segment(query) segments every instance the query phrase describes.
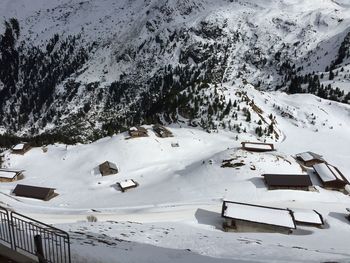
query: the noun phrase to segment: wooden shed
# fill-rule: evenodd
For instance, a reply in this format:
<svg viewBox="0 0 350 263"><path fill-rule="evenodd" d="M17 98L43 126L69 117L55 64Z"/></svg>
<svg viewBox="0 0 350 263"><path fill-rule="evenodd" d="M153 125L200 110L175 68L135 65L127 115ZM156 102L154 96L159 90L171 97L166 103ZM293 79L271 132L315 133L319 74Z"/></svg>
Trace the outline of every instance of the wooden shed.
<svg viewBox="0 0 350 263"><path fill-rule="evenodd" d="M33 186L18 184L17 185L13 191L13 193L17 196L31 198L47 201L58 195L54 192L55 188L49 188Z"/></svg>
<svg viewBox="0 0 350 263"><path fill-rule="evenodd" d="M31 149L31 147L29 143L23 142L21 143L20 143L12 147L11 152L14 154L18 154L23 155Z"/></svg>
<svg viewBox="0 0 350 263"><path fill-rule="evenodd" d="M321 214L315 210L296 209L292 209L294 219L297 225L302 225L311 226L320 227L324 225L324 220Z"/></svg>
<svg viewBox="0 0 350 263"><path fill-rule="evenodd" d="M320 163L324 163L325 161L321 155L311 152L304 152L296 155L296 159L303 165L309 167L311 167L316 164Z"/></svg>
<svg viewBox="0 0 350 263"><path fill-rule="evenodd" d="M143 137L147 137L148 135L147 129L143 127L139 126L137 127L133 127L129 128L129 134L131 137L132 138Z"/></svg>
<svg viewBox="0 0 350 263"><path fill-rule="evenodd" d="M152 128L156 135L157 136L162 138L173 137L173 136L172 132L163 126L159 125L154 125Z"/></svg>
<svg viewBox="0 0 350 263"><path fill-rule="evenodd" d="M138 186L138 183L136 182L132 179L130 179L120 182L117 183L117 184L120 188L122 192L124 192L128 190L128 189L135 188Z"/></svg>
<svg viewBox="0 0 350 263"><path fill-rule="evenodd" d="M252 142L242 142L241 145L242 145L242 149L245 150L255 152L264 152L273 151L275 150L274 145L275 144L270 143Z"/></svg>
<svg viewBox="0 0 350 263"><path fill-rule="evenodd" d="M318 176L322 183L325 188L332 189L337 189L335 190L343 189L349 183L347 179L345 177L336 167L326 163L320 163L312 166L315 172Z"/></svg>
<svg viewBox="0 0 350 263"><path fill-rule="evenodd" d="M116 165L116 164L113 163L108 161L105 161L105 162L99 165L99 170L102 176L106 176L110 175L117 174L119 171Z"/></svg>
<svg viewBox="0 0 350 263"><path fill-rule="evenodd" d="M16 170L0 169L0 182L11 182L16 181L22 179L23 179L23 170Z"/></svg>
<svg viewBox="0 0 350 263"><path fill-rule="evenodd" d="M300 190L309 191L311 186L313 185L311 180L308 174L263 174L264 179L267 186L269 190L281 189Z"/></svg>
<svg viewBox="0 0 350 263"><path fill-rule="evenodd" d="M222 208L222 216L225 220L223 224L224 231L247 232L268 232L290 234L294 228L296 230L296 226L292 212L288 209L284 209L264 206L228 201L224 201Z"/></svg>

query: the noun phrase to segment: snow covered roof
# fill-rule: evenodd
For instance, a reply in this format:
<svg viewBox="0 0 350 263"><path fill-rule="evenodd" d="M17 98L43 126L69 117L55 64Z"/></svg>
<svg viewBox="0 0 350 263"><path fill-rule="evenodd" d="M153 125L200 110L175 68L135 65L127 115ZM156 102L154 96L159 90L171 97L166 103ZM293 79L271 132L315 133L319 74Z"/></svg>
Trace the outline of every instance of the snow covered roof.
<svg viewBox="0 0 350 263"><path fill-rule="evenodd" d="M346 180L339 172L335 167L328 164L322 163L314 165L313 166L313 167L316 172L319 176L322 181L324 182L341 181L345 183L346 185L347 181Z"/></svg>
<svg viewBox="0 0 350 263"><path fill-rule="evenodd" d="M274 150L274 145L272 144L267 143L253 142L242 142L242 147L247 150L250 150L255 151L253 150L260 151L270 151Z"/></svg>
<svg viewBox="0 0 350 263"><path fill-rule="evenodd" d="M304 153L300 153L295 156L299 157L302 161L307 162L313 160L323 160L322 157L322 156L312 152L302 152Z"/></svg>
<svg viewBox="0 0 350 263"><path fill-rule="evenodd" d="M127 189L137 187L138 185L135 181L131 179L127 179L127 180L120 182L118 182L118 184L122 190L123 191Z"/></svg>
<svg viewBox="0 0 350 263"><path fill-rule="evenodd" d="M16 145L11 149L16 150L23 150L25 146L25 144L23 143L21 143Z"/></svg>
<svg viewBox="0 0 350 263"><path fill-rule="evenodd" d="M132 127L128 130L132 131L136 131L139 130L135 127Z"/></svg>
<svg viewBox="0 0 350 263"><path fill-rule="evenodd" d="M223 205L222 216L228 218L246 221L259 223L263 224L272 225L288 228L296 228L294 220L291 211L287 209L284 209L269 207L255 205L235 202L224 201Z"/></svg>
<svg viewBox="0 0 350 263"><path fill-rule="evenodd" d="M313 210L294 209L293 209L292 208L294 218L296 222L302 223L319 225L323 225L323 219L322 217L317 211Z"/></svg>
<svg viewBox="0 0 350 263"><path fill-rule="evenodd" d="M0 173L0 177L2 178L6 178L10 179L15 177L18 173L17 172L9 171L5 171L1 170Z"/></svg>

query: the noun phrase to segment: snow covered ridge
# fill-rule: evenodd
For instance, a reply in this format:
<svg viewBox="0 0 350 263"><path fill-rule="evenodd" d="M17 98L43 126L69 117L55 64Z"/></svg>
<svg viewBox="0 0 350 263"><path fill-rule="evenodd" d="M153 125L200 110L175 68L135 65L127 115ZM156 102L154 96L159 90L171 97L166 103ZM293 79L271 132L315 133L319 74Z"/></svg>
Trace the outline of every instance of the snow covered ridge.
<svg viewBox="0 0 350 263"><path fill-rule="evenodd" d="M11 52L1 56L0 81L0 119L6 130L24 134L37 134L46 131L58 130L72 137L79 136L90 139L99 137L143 123L155 123L160 120L165 123L176 123L183 118L203 127L215 130L221 116L211 117L208 113L220 113L227 117L225 110L229 101L221 108L219 103L208 102L210 96L214 97L214 86L228 85L233 88L250 84L260 89L286 88L291 92L309 92L325 98L348 102L346 86L349 78L348 67L349 59L347 51L348 43L349 6L343 3L327 0L320 2L272 0L261 3L254 1L203 0L181 1L114 1L110 0L98 1L58 0L49 2L40 0L28 1L23 0L11 1L7 0L0 3L0 15L9 21L10 17L16 17L19 23L20 33L17 45L5 48ZM230 123L224 120L220 125L227 127ZM14 24L9 22L9 27L16 32Z"/></svg>

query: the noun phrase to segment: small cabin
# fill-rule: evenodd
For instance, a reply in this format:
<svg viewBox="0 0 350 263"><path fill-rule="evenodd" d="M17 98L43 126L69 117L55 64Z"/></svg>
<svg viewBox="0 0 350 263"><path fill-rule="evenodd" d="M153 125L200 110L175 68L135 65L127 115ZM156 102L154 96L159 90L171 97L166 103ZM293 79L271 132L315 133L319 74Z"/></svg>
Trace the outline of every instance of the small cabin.
<svg viewBox="0 0 350 263"><path fill-rule="evenodd" d="M117 183L117 184L121 190L123 192L124 192L132 188L136 188L138 185L139 184L132 179L130 179L120 182Z"/></svg>
<svg viewBox="0 0 350 263"><path fill-rule="evenodd" d="M13 146L11 150L12 154L18 154L23 155L31 149L31 147L29 143L28 143L22 142L24 143L20 143L14 146Z"/></svg>
<svg viewBox="0 0 350 263"><path fill-rule="evenodd" d="M294 209L292 209L292 210L294 218L294 219L297 225L301 225L318 227L322 227L324 224L324 220L321 214L315 210Z"/></svg>
<svg viewBox="0 0 350 263"><path fill-rule="evenodd" d="M308 174L263 174L264 180L269 190L284 189L309 191L313 184Z"/></svg>
<svg viewBox="0 0 350 263"><path fill-rule="evenodd" d="M264 152L273 151L275 150L274 145L275 144L270 143L252 142L242 142L241 145L242 145L242 149L247 151L258 152Z"/></svg>
<svg viewBox="0 0 350 263"><path fill-rule="evenodd" d="M99 165L99 170L102 176L106 176L110 175L117 174L119 171L116 165L116 164L113 163L108 161L105 161L105 162Z"/></svg>
<svg viewBox="0 0 350 263"><path fill-rule="evenodd" d="M132 138L143 137L147 137L148 135L147 129L143 127L139 126L137 127L133 127L129 128L129 134L131 137Z"/></svg>
<svg viewBox="0 0 350 263"><path fill-rule="evenodd" d="M0 169L0 182L13 182L18 180L23 179L23 170L14 170Z"/></svg>
<svg viewBox="0 0 350 263"><path fill-rule="evenodd" d="M33 186L19 184L18 183L12 193L16 195L16 196L29 198L40 199L38 200L48 201L58 195L54 192L55 188L49 188Z"/></svg>
<svg viewBox="0 0 350 263"><path fill-rule="evenodd" d="M322 156L312 152L304 152L296 155L296 159L303 165L307 167L311 167L316 164L320 163L324 163L325 161Z"/></svg>
<svg viewBox="0 0 350 263"><path fill-rule="evenodd" d="M290 234L294 228L296 230L296 226L292 212L288 209L284 209L264 206L242 203L228 201L224 201L223 203L221 216L225 219L223 225L224 231L245 232L262 232L277 233Z"/></svg>
<svg viewBox="0 0 350 263"><path fill-rule="evenodd" d="M330 189L336 189L334 190L344 189L347 184L349 184L348 180L345 177L336 167L331 165L327 163L320 163L312 166L319 179L321 180L323 187Z"/></svg>
<svg viewBox="0 0 350 263"><path fill-rule="evenodd" d="M152 128L156 135L157 136L161 138L173 137L173 136L172 132L163 126L159 125L154 125Z"/></svg>

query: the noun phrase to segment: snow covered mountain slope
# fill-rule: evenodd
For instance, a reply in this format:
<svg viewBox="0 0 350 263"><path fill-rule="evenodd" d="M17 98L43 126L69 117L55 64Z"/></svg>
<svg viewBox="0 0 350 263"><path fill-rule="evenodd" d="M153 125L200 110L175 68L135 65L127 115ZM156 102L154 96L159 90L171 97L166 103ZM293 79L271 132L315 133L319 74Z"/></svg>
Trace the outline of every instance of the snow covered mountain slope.
<svg viewBox="0 0 350 263"><path fill-rule="evenodd" d="M1 204L33 217L56 225L70 232L74 262L134 262L138 260L156 262L232 262L283 262L347 262L350 257L348 249L349 225L345 218L346 209L349 205L350 197L340 192L324 189L311 169L305 170L292 158L297 152L312 151L322 154L327 161L336 166L350 179L349 152L350 106L321 99L313 95L298 94L288 95L278 92L260 92L249 86L243 88L262 112L272 112L278 125L280 141L275 144L277 151L268 153L252 153L240 149L240 141L255 140L256 135L248 132L236 134L229 131L222 131L210 134L197 128L180 128L176 125L168 127L175 136L170 138L158 138L153 132L151 126L147 126L149 137L129 139L126 133L104 138L91 144L68 146L60 144L50 145L45 148L33 148L23 156L5 153L3 166L14 169L24 169L24 179L18 182L0 184ZM223 199L287 208L317 209L325 219L326 225L323 229L301 226L291 235L260 233L227 233L222 231L221 207ZM317 191L267 190L261 176L265 173L308 173ZM58 196L47 202L14 196L11 192L17 183L56 188ZM98 171L98 165L107 160L116 163L120 171L117 175L102 177ZM122 193L115 184L126 179L133 179L139 183L138 188ZM255 125L258 120L253 113L251 122L243 122L241 129L249 129L249 125ZM233 163L244 163L237 168L223 168L226 159ZM224 86L225 97L235 96L228 86ZM85 222L88 215L96 216L98 223ZM178 143L179 147L172 147L171 143Z"/></svg>
<svg viewBox="0 0 350 263"><path fill-rule="evenodd" d="M138 1L87 1L67 0L45 1L39 0L31 1L0 1L0 15L8 22L11 17L17 17L21 31L17 40L15 24L9 23L3 29L9 28L7 37L3 37L0 76L0 116L4 130L31 135L47 131L63 133L71 137L95 138L140 123L164 122L173 123L184 118L188 120L199 119L201 127L215 129L207 105L203 104L199 90L208 94L215 92L213 87L225 83L249 83L261 89L285 88L291 92L309 92L325 98L347 102L350 96L345 93L332 91L338 85L322 86L318 78L349 63L349 34L350 6L343 1L301 1L291 0L247 1L209 0L175 1L158 0ZM4 41L12 36L14 41ZM201 105L205 111L198 111ZM349 76L342 77L347 80Z"/></svg>

